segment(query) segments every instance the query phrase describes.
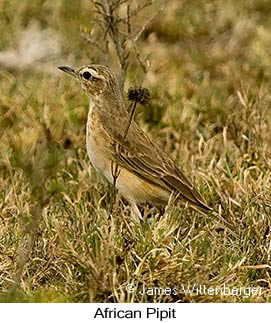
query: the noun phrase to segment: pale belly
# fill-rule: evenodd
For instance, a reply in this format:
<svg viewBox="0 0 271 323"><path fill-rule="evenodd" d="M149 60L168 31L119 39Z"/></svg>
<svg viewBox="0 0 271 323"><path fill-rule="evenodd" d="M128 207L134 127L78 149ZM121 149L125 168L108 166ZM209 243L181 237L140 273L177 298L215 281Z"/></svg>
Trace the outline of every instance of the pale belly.
<svg viewBox="0 0 271 323"><path fill-rule="evenodd" d="M112 173L111 170L111 166L110 153L108 149L107 150L104 143L100 140L99 142L99 138L88 131L87 133L86 140L86 146L88 155L93 166L96 170L104 175L111 184L113 183Z"/></svg>
<svg viewBox="0 0 271 323"><path fill-rule="evenodd" d="M170 194L168 191L158 186L151 184L135 174L133 172L119 166L118 165L120 172L116 182L116 186L119 191L124 198L130 202L138 204L149 202L153 202L166 204L169 198ZM87 152L92 164L96 170L103 174L110 183L113 184L112 165L112 156L109 149L106 146L106 140L100 136L93 133L88 127L87 131L86 142ZM116 165L114 162L113 169L115 169Z"/></svg>

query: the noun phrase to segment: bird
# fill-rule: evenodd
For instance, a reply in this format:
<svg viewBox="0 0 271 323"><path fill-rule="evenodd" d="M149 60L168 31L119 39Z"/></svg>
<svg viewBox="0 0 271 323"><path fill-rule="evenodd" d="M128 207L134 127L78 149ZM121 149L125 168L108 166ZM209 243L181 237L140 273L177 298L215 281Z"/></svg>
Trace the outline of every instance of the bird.
<svg viewBox="0 0 271 323"><path fill-rule="evenodd" d="M120 194L130 203L133 217L137 222L143 218L138 207L142 204L146 203L167 205L171 196L176 196L182 203L204 214L208 214L212 210L207 204L205 200L192 183L172 160L139 126L134 119L130 120L130 116L116 77L109 67L102 65L92 64L76 68L65 66L58 66L60 70L70 75L75 79L90 98L86 129L86 143L87 153L92 164L97 171L103 174L110 183L115 185ZM116 178L111 165L117 165L118 173ZM128 132L125 131L130 121Z"/></svg>

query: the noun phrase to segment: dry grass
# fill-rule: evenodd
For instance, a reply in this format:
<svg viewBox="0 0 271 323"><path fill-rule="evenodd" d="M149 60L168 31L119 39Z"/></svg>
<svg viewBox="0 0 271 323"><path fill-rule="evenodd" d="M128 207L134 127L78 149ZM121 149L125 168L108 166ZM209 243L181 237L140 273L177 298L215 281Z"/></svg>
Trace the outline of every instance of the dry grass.
<svg viewBox="0 0 271 323"><path fill-rule="evenodd" d="M143 33L139 46L143 55L152 52L150 69L142 84L152 92L153 103L150 109L138 109L137 122L159 143L196 183L208 202L234 229L230 231L218 215L203 216L193 211L172 206L160 217L156 211L146 207L144 212L153 214L152 218L139 226L130 221L130 208L120 199L114 214L109 213L110 197L108 184L91 168L85 149L85 125L89 100L70 79L57 72L56 66L63 63L78 66L94 61L104 63L104 58L80 38L80 26L88 28L92 17L90 1L2 1L0 9L0 139L0 284L2 301L35 302L270 302L270 271L271 137L271 97L270 92L271 62L271 19L269 1L204 1L172 0L162 15ZM181 286L195 283L213 287L225 285L230 288L261 287L263 294L246 298L242 296L207 296L187 295L181 290ZM31 223L39 209L43 209L37 229L37 236L19 286L13 295L7 293L21 260L18 256L27 245L24 240L31 230ZM142 286L180 288L179 295L142 295L138 292ZM131 66L125 88L144 78L135 58L131 58ZM35 36L31 41L36 43L28 54L19 54L20 64L15 60L16 48L28 43L31 28L35 28ZM53 48L39 57L35 51L44 37ZM135 23L139 24L156 9L152 6ZM126 284L135 284L137 292L130 294L126 292ZM117 72L116 57L112 54L110 64ZM7 53L13 53L13 64L7 64Z"/></svg>

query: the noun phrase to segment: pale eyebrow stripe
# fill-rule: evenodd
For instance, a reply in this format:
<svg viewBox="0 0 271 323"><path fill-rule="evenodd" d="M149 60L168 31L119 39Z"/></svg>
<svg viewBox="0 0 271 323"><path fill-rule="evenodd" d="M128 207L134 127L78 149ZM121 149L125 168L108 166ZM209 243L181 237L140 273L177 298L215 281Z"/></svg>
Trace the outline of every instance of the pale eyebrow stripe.
<svg viewBox="0 0 271 323"><path fill-rule="evenodd" d="M94 78L105 80L105 79L102 75L98 74L96 70L94 68L90 67L87 67L80 72L81 76L84 72L88 72L92 74Z"/></svg>

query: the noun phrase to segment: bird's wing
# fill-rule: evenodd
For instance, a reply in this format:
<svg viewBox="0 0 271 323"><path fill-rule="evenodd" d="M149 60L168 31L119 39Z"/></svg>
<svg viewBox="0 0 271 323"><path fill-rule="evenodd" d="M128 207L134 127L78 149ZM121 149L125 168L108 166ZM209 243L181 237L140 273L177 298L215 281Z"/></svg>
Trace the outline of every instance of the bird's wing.
<svg viewBox="0 0 271 323"><path fill-rule="evenodd" d="M189 180L173 162L159 147L159 146L152 142L148 136L133 122L130 128L124 144L121 140L114 140L114 144L112 146L112 153L114 156L117 163L122 167L130 171L135 173L142 178L149 182L159 186L169 191L177 194L182 200L187 201L194 206L200 209L204 212L210 210L204 199Z"/></svg>

